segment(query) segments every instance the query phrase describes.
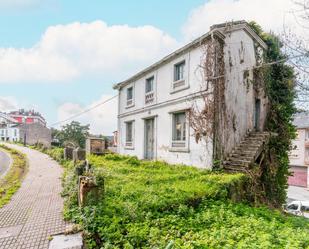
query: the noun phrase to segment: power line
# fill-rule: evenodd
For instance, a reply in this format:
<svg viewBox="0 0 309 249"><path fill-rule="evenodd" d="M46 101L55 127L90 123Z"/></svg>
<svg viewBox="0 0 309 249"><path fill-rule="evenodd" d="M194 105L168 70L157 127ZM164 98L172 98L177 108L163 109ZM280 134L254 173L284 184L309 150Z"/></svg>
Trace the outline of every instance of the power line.
<svg viewBox="0 0 309 249"><path fill-rule="evenodd" d="M82 115L92 110L97 108L98 107L107 103L112 100L118 96L118 94L110 98L93 106L90 108L84 110L63 120L56 122L49 126L52 127L53 127L66 122Z"/></svg>
<svg viewBox="0 0 309 249"><path fill-rule="evenodd" d="M98 107L107 103L118 96L118 94L104 101L99 103L96 105L72 116L63 120L53 123L50 127L56 126L62 123L64 123L75 118L80 116ZM243 70L239 70L236 72L247 71L245 70L255 69L263 67L281 63L285 62L289 60L304 56L307 56L305 55L298 55L288 58L284 58L276 61L265 63L261 63L263 64L256 66L251 67L253 68L247 68ZM211 77L209 77L208 80L212 80L224 77L226 75L224 74L222 75ZM201 66L200 66L198 67L205 68Z"/></svg>

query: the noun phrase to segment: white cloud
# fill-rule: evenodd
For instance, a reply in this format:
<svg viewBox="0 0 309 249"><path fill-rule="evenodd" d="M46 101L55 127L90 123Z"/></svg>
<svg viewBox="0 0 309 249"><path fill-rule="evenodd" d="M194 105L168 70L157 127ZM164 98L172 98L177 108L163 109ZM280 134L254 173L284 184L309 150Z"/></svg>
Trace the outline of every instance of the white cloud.
<svg viewBox="0 0 309 249"><path fill-rule="evenodd" d="M187 40L194 38L208 31L210 26L217 23L222 23L234 20L240 20L255 21L268 31L271 30L275 32L282 32L284 23L291 27L295 24L295 20L293 16L290 12L297 7L295 5L292 0L210 0L192 11L188 19L183 27L183 32Z"/></svg>
<svg viewBox="0 0 309 249"><path fill-rule="evenodd" d="M8 96L0 96L0 112L7 112L15 110L18 108L18 102L14 97Z"/></svg>
<svg viewBox="0 0 309 249"><path fill-rule="evenodd" d="M126 25L119 25L109 26L105 23L101 21L95 21L90 23L81 23L77 22L65 25L52 26L48 28L41 38L39 42L30 48L17 49L15 48L0 48L0 83L19 82L44 82L65 81L75 79L81 76L90 75L102 75L126 72L144 66L174 49L178 44L173 38L160 30L152 26L131 27Z"/></svg>
<svg viewBox="0 0 309 249"><path fill-rule="evenodd" d="M117 98L115 98L110 101L80 116L73 119L80 122L83 124L90 124L91 132L95 134L111 135L113 131L117 130L117 107L118 105ZM75 103L68 102L61 105L58 109L58 121L64 120L70 117L83 111L93 107L102 102L110 98L112 96L102 95L100 99L94 102L87 106L83 106L79 104ZM61 126L72 121L71 120L61 125Z"/></svg>

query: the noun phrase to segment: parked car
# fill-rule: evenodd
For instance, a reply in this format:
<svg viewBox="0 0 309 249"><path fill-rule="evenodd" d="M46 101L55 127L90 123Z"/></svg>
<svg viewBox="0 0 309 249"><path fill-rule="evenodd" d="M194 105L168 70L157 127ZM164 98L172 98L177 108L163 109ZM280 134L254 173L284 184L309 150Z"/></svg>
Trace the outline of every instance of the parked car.
<svg viewBox="0 0 309 249"><path fill-rule="evenodd" d="M309 218L309 201L292 201L292 202L286 205L285 206L284 208L287 213L293 214L299 216L305 216L303 217Z"/></svg>

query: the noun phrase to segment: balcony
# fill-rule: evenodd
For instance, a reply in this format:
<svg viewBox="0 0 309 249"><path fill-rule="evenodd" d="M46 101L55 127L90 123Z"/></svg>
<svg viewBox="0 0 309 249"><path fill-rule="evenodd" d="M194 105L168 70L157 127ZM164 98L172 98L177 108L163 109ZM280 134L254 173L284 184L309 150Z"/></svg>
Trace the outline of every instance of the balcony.
<svg viewBox="0 0 309 249"><path fill-rule="evenodd" d="M154 92L152 91L153 92L149 92L145 94L145 104L152 104L154 101Z"/></svg>
<svg viewBox="0 0 309 249"><path fill-rule="evenodd" d="M305 139L305 147L309 147L309 139Z"/></svg>

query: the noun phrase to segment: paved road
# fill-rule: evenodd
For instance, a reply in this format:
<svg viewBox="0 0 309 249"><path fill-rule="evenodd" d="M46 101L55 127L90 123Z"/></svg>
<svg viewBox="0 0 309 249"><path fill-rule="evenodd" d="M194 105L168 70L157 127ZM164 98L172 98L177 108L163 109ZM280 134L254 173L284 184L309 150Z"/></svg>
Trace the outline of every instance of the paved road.
<svg viewBox="0 0 309 249"><path fill-rule="evenodd" d="M4 151L0 150L0 178L6 173L10 165L11 161L10 156L6 153Z"/></svg>
<svg viewBox="0 0 309 249"><path fill-rule="evenodd" d="M9 204L0 209L0 249L18 249L22 248L33 249L41 249L48 248L49 241L48 238L52 235L62 233L69 229L70 225L63 220L62 215L63 201L60 195L61 189L61 182L60 178L62 173L62 169L56 162L45 155L37 151L15 145L8 145L26 154L29 160L29 170L18 192L14 195Z"/></svg>
<svg viewBox="0 0 309 249"><path fill-rule="evenodd" d="M295 200L308 201L309 201L309 190L306 188L299 187L293 186L289 186L287 194L288 198L288 202Z"/></svg>

